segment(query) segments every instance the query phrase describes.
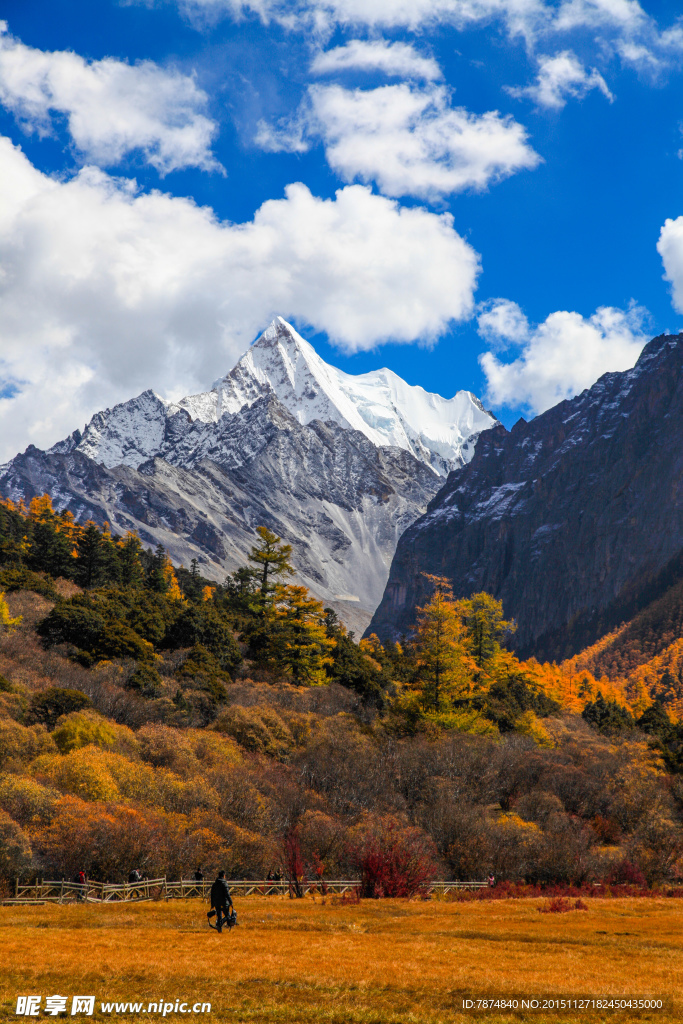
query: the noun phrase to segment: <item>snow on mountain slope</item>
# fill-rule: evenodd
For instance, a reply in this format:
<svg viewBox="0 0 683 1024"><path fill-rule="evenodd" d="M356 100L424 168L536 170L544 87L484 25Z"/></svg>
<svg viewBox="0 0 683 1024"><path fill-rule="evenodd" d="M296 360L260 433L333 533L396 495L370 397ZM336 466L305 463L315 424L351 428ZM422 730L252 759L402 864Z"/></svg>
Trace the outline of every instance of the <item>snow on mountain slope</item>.
<svg viewBox="0 0 683 1024"><path fill-rule="evenodd" d="M470 461L478 434L496 423L474 396L462 390L449 400L407 384L387 368L353 377L325 363L288 323L278 317L229 372L206 392L169 403L149 389L137 397L96 414L86 426L44 453L31 447L0 469L0 495L28 501L37 494L50 493L58 509L68 508L80 520L108 521L116 531L135 530L146 545L163 544L177 563L198 557L204 573L219 580L246 560L257 526L265 524L292 545L298 580L339 613L351 628L364 630L381 596L399 537L424 511L450 470Z"/></svg>
<svg viewBox="0 0 683 1024"><path fill-rule="evenodd" d="M69 509L78 521L108 522L116 534L134 530L147 547L162 543L176 565L198 558L204 576L219 581L245 563L259 525L266 525L292 546L297 583L305 585L326 605L335 608L349 628L363 632L382 594L399 535L423 512L441 484L434 472L400 447L377 447L362 434L331 423L299 424L271 391L237 414L222 416L217 423L194 421L180 443L164 457L148 458L136 468L122 462L110 468L78 450L43 452L31 446L0 470L0 496L29 503L35 497L49 492L58 511Z"/></svg>
<svg viewBox="0 0 683 1024"><path fill-rule="evenodd" d="M304 425L316 419L335 422L344 427L359 430L378 447L395 446L407 450L442 476L470 460L478 434L497 423L471 392L460 391L451 399L428 393L422 387L409 385L387 368L360 375L350 375L325 363L310 345L282 318L278 316L226 377L216 382L211 393L215 395L214 416L226 411L235 412L252 402L270 387L285 407ZM205 396L196 396L178 403L193 415L205 416L210 406Z"/></svg>
<svg viewBox="0 0 683 1024"><path fill-rule="evenodd" d="M326 364L315 351L288 323L278 316L226 376L216 381L210 391L184 398L177 403L167 402L151 391L94 416L83 432L77 431L50 451L56 455L78 450L108 468L123 464L136 469L146 459L160 455L180 465L197 436L197 424L217 424L226 414L234 415L264 396L273 393L302 426L318 420L361 431L376 447L394 446L406 450L441 476L471 460L477 435L497 422L472 393L460 390L451 400L407 384L388 368L354 376Z"/></svg>
<svg viewBox="0 0 683 1024"><path fill-rule="evenodd" d="M77 430L68 438L49 449L52 454L65 454L75 449L108 468L118 465L126 465L135 468L143 461L158 454L177 433L179 437L190 424L190 418L187 412L161 398L148 389L136 398L94 415L82 434Z"/></svg>

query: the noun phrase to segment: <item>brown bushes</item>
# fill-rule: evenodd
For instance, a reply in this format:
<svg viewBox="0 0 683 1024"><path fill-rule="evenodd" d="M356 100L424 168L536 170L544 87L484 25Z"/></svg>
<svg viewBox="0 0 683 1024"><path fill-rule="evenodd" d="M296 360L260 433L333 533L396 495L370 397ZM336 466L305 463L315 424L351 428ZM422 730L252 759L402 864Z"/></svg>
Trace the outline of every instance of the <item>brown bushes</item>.
<svg viewBox="0 0 683 1024"><path fill-rule="evenodd" d="M82 867L90 877L115 881L123 880L134 865L150 877L167 876L171 878L186 876L201 862L207 871L223 867L229 876L248 877L253 874L260 876L274 857L273 845L261 837L222 820L214 814L197 813L193 815L167 814L155 808L135 808L121 804L84 801L75 796L65 796L58 801L49 825L33 830L33 843L47 872L71 877Z"/></svg>
<svg viewBox="0 0 683 1024"><path fill-rule="evenodd" d="M196 861L253 877L283 863L283 837L296 833L306 877L324 878L364 871L366 891L407 891L423 877L410 866L425 861L444 878L482 879L492 872L501 883L525 880L539 886L573 886L608 875L614 865L628 857L651 885L667 882L683 869L681 815L683 800L644 742L606 740L570 718L556 725L557 747L541 750L529 738L515 734L495 740L456 733L398 738L385 731L382 720L361 722L348 712L348 691L319 697L324 713L314 713L315 691L243 680L230 685L230 704L210 728L177 727L188 715L169 699L144 700L120 685L129 672L110 665L89 672L70 664L71 677L56 671L49 680L58 689L85 687L95 707L59 717L51 734L41 725L23 725L34 690L19 682L0 697L10 699L13 717L0 718L0 806L28 839L36 870L70 876L76 862L85 859L89 870L113 878L126 877L132 859L149 874L193 871ZM63 665L54 653L50 667Z"/></svg>
<svg viewBox="0 0 683 1024"><path fill-rule="evenodd" d="M32 853L28 838L24 831L10 816L6 811L0 809L0 879L18 875L30 867L32 859Z"/></svg>
<svg viewBox="0 0 683 1024"><path fill-rule="evenodd" d="M282 754L294 745L294 740L291 732L279 714L273 709L261 707L248 708L233 706L223 712L213 725L214 729L231 736L246 750L277 756Z"/></svg>

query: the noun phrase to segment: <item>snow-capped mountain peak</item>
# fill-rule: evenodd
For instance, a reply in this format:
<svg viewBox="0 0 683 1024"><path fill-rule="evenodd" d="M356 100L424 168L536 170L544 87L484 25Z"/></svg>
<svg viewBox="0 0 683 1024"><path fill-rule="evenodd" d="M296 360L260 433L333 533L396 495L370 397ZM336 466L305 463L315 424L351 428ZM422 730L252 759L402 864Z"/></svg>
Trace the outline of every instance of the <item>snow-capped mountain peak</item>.
<svg viewBox="0 0 683 1024"><path fill-rule="evenodd" d="M283 318L277 317L226 376L214 384L211 394L216 397L207 402L205 396L195 396L178 403L194 416L204 417L211 407L214 416L240 411L270 389L302 425L314 420L333 421L346 428L359 430L378 447L396 446L409 451L441 475L471 459L477 435L497 422L472 393L461 390L450 400L408 384L387 368L359 375L350 375L324 362L309 343Z"/></svg>
<svg viewBox="0 0 683 1024"><path fill-rule="evenodd" d="M273 394L302 426L317 420L360 431L377 447L402 447L442 476L471 459L478 434L497 422L472 393L460 390L450 400L408 384L387 368L359 375L350 375L326 363L284 318L276 317L226 376L217 380L209 391L187 397L176 403L167 402L151 391L94 416L82 434L78 431L52 449L56 454L76 449L109 468L122 464L135 468L150 457L166 455L189 430L193 422L216 423L225 415L234 415L268 394Z"/></svg>

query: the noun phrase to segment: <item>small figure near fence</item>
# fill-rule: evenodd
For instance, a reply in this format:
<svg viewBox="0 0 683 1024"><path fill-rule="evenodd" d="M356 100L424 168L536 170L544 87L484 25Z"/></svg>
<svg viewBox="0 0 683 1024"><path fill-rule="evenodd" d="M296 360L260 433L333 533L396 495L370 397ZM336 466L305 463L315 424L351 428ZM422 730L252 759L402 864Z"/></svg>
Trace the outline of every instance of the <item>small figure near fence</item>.
<svg viewBox="0 0 683 1024"><path fill-rule="evenodd" d="M201 883L204 879L204 875L202 871L201 866L198 866L194 874L194 880Z"/></svg>
<svg viewBox="0 0 683 1024"><path fill-rule="evenodd" d="M129 884L134 885L142 881L142 877L139 870L137 868L133 868L129 874L128 880ZM134 896L139 897L141 894L139 889L134 889L130 891L130 896L133 897Z"/></svg>
<svg viewBox="0 0 683 1024"><path fill-rule="evenodd" d="M488 878L488 886L491 887L495 887L496 881L495 883L495 878L493 874L490 874Z"/></svg>
<svg viewBox="0 0 683 1024"><path fill-rule="evenodd" d="M230 928L237 924L237 917L227 882L225 878L225 871L221 870L211 887L211 903L212 909L206 914L209 925L221 934L224 923ZM212 924L211 919L216 916L216 925Z"/></svg>
<svg viewBox="0 0 683 1024"><path fill-rule="evenodd" d="M76 874L74 881L79 887L76 891L76 898L79 902L85 900L86 888L87 881L85 873L83 869L80 869Z"/></svg>

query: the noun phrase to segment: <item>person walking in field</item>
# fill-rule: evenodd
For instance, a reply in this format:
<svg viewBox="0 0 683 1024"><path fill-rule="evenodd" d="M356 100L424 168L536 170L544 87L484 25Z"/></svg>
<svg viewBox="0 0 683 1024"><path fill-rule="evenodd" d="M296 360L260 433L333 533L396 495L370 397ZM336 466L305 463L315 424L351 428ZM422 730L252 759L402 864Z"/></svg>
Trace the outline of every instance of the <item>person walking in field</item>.
<svg viewBox="0 0 683 1024"><path fill-rule="evenodd" d="M225 879L225 870L220 870L218 875L211 888L211 909L207 914L208 923L212 928L211 918L216 916L216 923L215 927L218 932L222 932L222 925L235 917L234 908L228 885Z"/></svg>

